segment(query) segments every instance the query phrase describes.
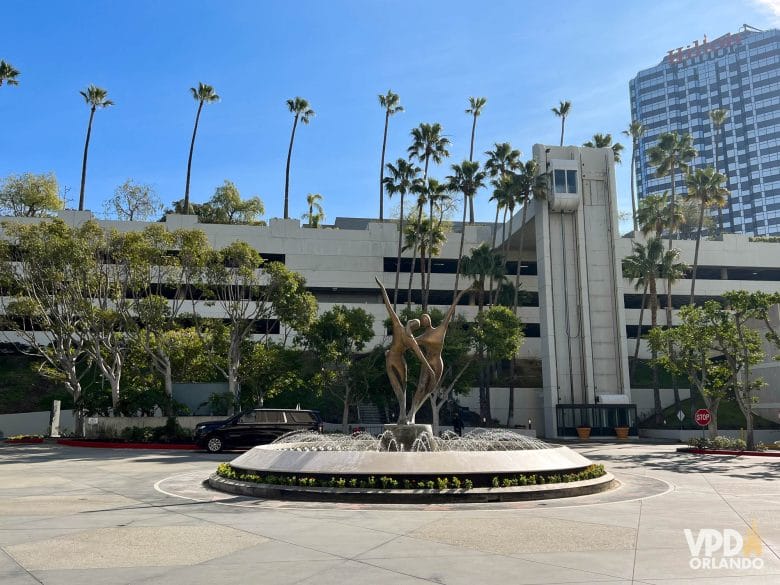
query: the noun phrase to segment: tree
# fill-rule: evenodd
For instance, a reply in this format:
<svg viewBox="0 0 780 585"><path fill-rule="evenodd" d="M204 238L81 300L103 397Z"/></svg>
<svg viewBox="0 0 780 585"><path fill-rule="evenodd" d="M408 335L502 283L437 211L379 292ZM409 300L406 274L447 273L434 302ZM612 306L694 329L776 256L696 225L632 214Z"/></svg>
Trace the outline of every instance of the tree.
<svg viewBox="0 0 780 585"><path fill-rule="evenodd" d="M703 307L687 306L681 308L679 314L680 322L678 326L672 329L655 328L650 331L649 340L650 345L659 356L657 360L666 370L677 375L687 376L693 388L697 389L711 415L708 427L710 436L714 438L717 434L718 426L718 409L721 401L727 397L731 385L730 380L731 376L728 368L715 352L715 342L717 315L723 308L717 301L708 301Z"/></svg>
<svg viewBox="0 0 780 585"><path fill-rule="evenodd" d="M218 102L221 99L212 86L199 82L197 88L191 86L190 90L192 97L198 102L198 106L195 121L191 142L188 159L186 180L183 207L183 214L190 214L190 189L191 167L195 141L202 109L204 104L209 104Z"/></svg>
<svg viewBox="0 0 780 585"><path fill-rule="evenodd" d="M698 202L700 207L694 257L691 280L690 305L694 305L694 296L697 272L699 251L705 212L706 208L715 207L720 209L727 203L728 191L723 185L727 178L711 167L704 169L697 169L686 177L687 192L685 200Z"/></svg>
<svg viewBox="0 0 780 585"><path fill-rule="evenodd" d="M294 116L294 121L292 129L290 142L288 150L286 166L285 181L284 210L284 219L289 219L289 188L290 166L292 152L296 129L299 121L304 124L308 124L310 120L315 114L314 110L310 106L307 100L297 97L285 101L289 110Z"/></svg>
<svg viewBox="0 0 780 585"><path fill-rule="evenodd" d="M667 192L661 194L648 195L641 200L637 212L637 221L640 232L644 235L654 234L655 238L660 238L664 232L670 230L672 225L679 225L684 219L683 215L679 208L674 209L675 215L672 217L672 209L669 203Z"/></svg>
<svg viewBox="0 0 780 585"><path fill-rule="evenodd" d="M379 220L384 222L384 196L385 178L384 174L385 168L385 158L387 138L390 117L405 110L400 104L400 97L389 89L385 95L379 94L378 98L380 105L385 110L385 119L380 166L380 189L379 212Z"/></svg>
<svg viewBox="0 0 780 585"><path fill-rule="evenodd" d="M50 216L54 212L64 208L64 201L59 197L57 180L54 173L37 174L25 173L21 175L10 175L0 182L0 215L12 215L18 217L43 217Z"/></svg>
<svg viewBox="0 0 780 585"><path fill-rule="evenodd" d="M480 375L480 410L483 418L489 425L492 421L490 403L490 382L491 366L505 360L512 359L519 350L524 340L523 327L521 320L507 307L495 306L478 314L475 321L475 340L479 357L482 364Z"/></svg>
<svg viewBox="0 0 780 585"><path fill-rule="evenodd" d="M649 297L651 317L651 328L657 327L658 298L657 289L657 280L665 278L673 282L684 274L686 266L679 261L679 250L675 249L664 251L662 241L657 236L647 240L646 245L639 242L632 242L633 254L623 259L622 268L624 276L635 283L635 289L643 288L649 292ZM656 423L660 424L662 420L662 409L660 397L660 385L658 376L657 351L652 349L653 371L654 407ZM637 347L641 336L641 324L637 334Z"/></svg>
<svg viewBox="0 0 780 585"><path fill-rule="evenodd" d="M14 68L11 64L3 60L0 60L0 88L4 83L9 86L15 86L19 84L17 78L20 74L20 72Z"/></svg>
<svg viewBox="0 0 780 585"><path fill-rule="evenodd" d="M204 213L205 217L201 217L201 220L207 219L206 223L241 225L258 225L260 217L265 213L264 205L261 199L256 196L246 199L242 199L239 190L233 182L225 180L223 184L215 189L214 195L207 203L208 214Z"/></svg>
<svg viewBox="0 0 780 585"><path fill-rule="evenodd" d="M107 90L103 89L91 84L86 89L79 92L90 109L90 114L83 156L79 203L79 212L84 210L85 187L88 152L94 115L97 109L103 109L114 105L113 101L107 98Z"/></svg>
<svg viewBox="0 0 780 585"><path fill-rule="evenodd" d="M558 107L553 107L551 110L555 115L561 119L561 130L560 145L562 148L564 141L564 137L565 121L569 114L571 109L572 105L570 101L561 101Z"/></svg>
<svg viewBox="0 0 780 585"><path fill-rule="evenodd" d="M729 116L729 110L724 108L721 108L710 111L709 115L712 126L712 134L714 161L714 169L719 172L718 163L718 145L722 129L725 125ZM723 226L722 207L717 207L718 221L718 233L720 236L723 232ZM732 233L734 226L734 217L731 208L729 195L726 196L730 211L730 218ZM727 176L727 156L724 155L724 176Z"/></svg>
<svg viewBox="0 0 780 585"><path fill-rule="evenodd" d="M469 162L473 161L474 144L477 119L481 114L482 110L486 104L488 98L482 97L468 97L469 107L464 112L472 116L472 124L469 157ZM475 220L473 194L469 199L469 223L473 224Z"/></svg>
<svg viewBox="0 0 780 585"><path fill-rule="evenodd" d="M321 203L320 203L323 199L322 195L318 193L311 193L307 195L306 201L308 208L308 213L303 215L303 219L306 219L309 227L318 227L324 221L325 215Z"/></svg>
<svg viewBox="0 0 780 585"><path fill-rule="evenodd" d="M636 233L638 228L637 217L637 209L635 189L636 177L636 158L639 147L639 141L644 134L645 130L644 125L638 121L632 121L627 130L623 131L623 134L631 138L632 144L631 169L631 192L632 214L633 231Z"/></svg>
<svg viewBox="0 0 780 585"><path fill-rule="evenodd" d="M228 324L228 352L227 367L221 371L228 382L230 392L237 400L239 396L239 374L244 344L260 320L267 321L273 317L301 332L305 331L316 314L316 299L306 290L304 278L288 269L283 264L276 262L265 263L257 252L245 242L235 242L222 249L209 251L206 257L202 286L207 289L213 303L219 307ZM265 330L260 331L267 336L269 332Z"/></svg>
<svg viewBox="0 0 780 585"><path fill-rule="evenodd" d="M500 255L493 252L485 242L478 247L471 250L471 255L462 257L461 266L461 270L464 275L472 276L473 280L471 287L476 291L478 298L478 310L481 314L485 304L485 282L492 275L495 282L500 283L504 280L506 272L504 264Z"/></svg>
<svg viewBox="0 0 780 585"><path fill-rule="evenodd" d="M429 214L430 224L426 232L422 235L424 239L427 234L427 249L429 253L427 270L422 271L423 308L427 310L430 290L433 261L433 257L440 254L442 246L445 240L444 215L452 201L448 184L429 177L422 185L425 190L425 197L429 204ZM421 258L424 267L424 255L421 251ZM427 282L425 277L427 273Z"/></svg>
<svg viewBox="0 0 780 585"><path fill-rule="evenodd" d="M337 305L320 316L312 325L303 338L304 343L317 357L322 367L322 375L326 388L337 396L342 404L342 432L348 433L349 406L355 402L353 377L356 354L364 349L366 344L373 338L373 316L361 308L351 308L341 305Z"/></svg>
<svg viewBox="0 0 780 585"><path fill-rule="evenodd" d="M449 139L441 135L442 129L439 123L428 124L424 123L411 130L412 144L408 149L410 162L415 159L423 163L423 174L422 181L414 186L418 195L417 204L417 226L422 226L423 209L426 202L425 195L429 164L432 159L435 164L440 164L449 154L448 147L450 143ZM410 272L409 297L406 302L408 307L411 303L411 290L417 256L417 249L413 248L412 264ZM418 233L416 241L421 241Z"/></svg>
<svg viewBox="0 0 780 585"><path fill-rule="evenodd" d="M285 347L281 344L253 342L245 352L245 356L241 366L241 377L242 383L241 394L242 408L253 408L262 407L265 400L274 398L282 394L310 388L307 378L303 373L305 368L303 352L298 348Z"/></svg>
<svg viewBox="0 0 780 585"><path fill-rule="evenodd" d="M158 214L163 207L152 185L134 183L133 179L127 179L124 183L116 188L112 197L103 204L106 212L115 216L121 221L145 221Z"/></svg>
<svg viewBox="0 0 780 585"><path fill-rule="evenodd" d="M461 225L461 233L453 294L457 295L458 289L462 255L463 257L466 226L466 213L467 207L466 202L471 200L479 189L484 187L484 183L486 176L486 172L480 170L479 162L464 161L460 164L453 164L451 167L453 174L447 177L448 185L448 189L454 192L461 192L463 195L463 213Z"/></svg>
<svg viewBox="0 0 780 585"><path fill-rule="evenodd" d="M421 169L412 163L400 158L399 157L395 165L388 163L387 168L389 176L384 178L384 182L390 197L396 194L400 196L400 204L397 253L393 305L394 311L397 305L400 274L400 270L404 230L404 200L405 196L415 190L420 182L419 174Z"/></svg>
<svg viewBox="0 0 780 585"><path fill-rule="evenodd" d="M10 222L4 224L4 232L14 245L16 254L7 241L0 244L2 255L2 278L4 287L15 294L0 297L7 329L12 331L17 347L24 353L42 358L47 367L46 371L55 374L62 382L74 401L75 431L79 436L84 434L83 386L82 381L88 370L82 365L87 361L86 340L79 332L84 313L84 303L78 275L87 255L77 231L68 227L63 221L55 220L28 225Z"/></svg>
<svg viewBox="0 0 780 585"><path fill-rule="evenodd" d="M419 226L415 217L411 217L408 221L405 228L404 249L416 248L420 251L422 282L421 292L422 308L425 312L428 307L428 289L425 282L425 263L426 255L431 259L440 253L443 245L446 241L446 236L441 224L429 217L423 217ZM408 293L411 297L411 286Z"/></svg>
<svg viewBox="0 0 780 585"><path fill-rule="evenodd" d="M606 134L596 133L591 140L588 141L583 144L584 147L597 148L611 148L613 152L615 162L619 164L621 162L621 154L624 149L623 145L619 143L612 143L612 135L608 133Z"/></svg>

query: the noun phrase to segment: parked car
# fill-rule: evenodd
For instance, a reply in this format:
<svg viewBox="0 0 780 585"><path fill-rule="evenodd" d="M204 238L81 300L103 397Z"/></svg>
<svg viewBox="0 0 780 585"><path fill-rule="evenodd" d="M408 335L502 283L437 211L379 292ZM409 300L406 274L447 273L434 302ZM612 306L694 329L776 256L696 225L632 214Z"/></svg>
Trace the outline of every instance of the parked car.
<svg viewBox="0 0 780 585"><path fill-rule="evenodd" d="M266 444L289 432L309 430L319 432L323 430L322 419L317 411L290 409L251 409L223 421L212 421L197 424L194 431L194 438L197 446L216 454L224 449L239 448L250 448L257 445Z"/></svg>

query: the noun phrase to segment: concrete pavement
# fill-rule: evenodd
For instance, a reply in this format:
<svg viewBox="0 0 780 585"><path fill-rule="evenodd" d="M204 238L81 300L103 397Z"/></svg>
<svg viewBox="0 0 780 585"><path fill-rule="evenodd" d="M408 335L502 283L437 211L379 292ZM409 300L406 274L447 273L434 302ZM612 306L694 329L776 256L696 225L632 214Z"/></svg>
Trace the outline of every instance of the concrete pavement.
<svg viewBox="0 0 780 585"><path fill-rule="evenodd" d="M43 445L0 445L0 584L13 585L215 584L391 584L571 583L732 584L780 583L780 460L767 458L700 457L675 453L674 446L637 444L581 444L574 447L624 480L626 487L607 494L562 500L509 504L430 506L371 506L263 501L212 493L199 484L220 463L236 455L159 451L104 450ZM753 523L760 539L760 556L749 557L750 568L693 569L685 529L696 539L703 528L749 535Z"/></svg>

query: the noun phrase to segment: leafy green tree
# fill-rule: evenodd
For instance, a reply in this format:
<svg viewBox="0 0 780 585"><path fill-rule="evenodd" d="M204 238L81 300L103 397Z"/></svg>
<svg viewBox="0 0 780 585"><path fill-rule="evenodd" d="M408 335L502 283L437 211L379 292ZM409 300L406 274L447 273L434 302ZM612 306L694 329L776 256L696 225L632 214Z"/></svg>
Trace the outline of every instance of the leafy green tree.
<svg viewBox="0 0 780 585"><path fill-rule="evenodd" d="M258 225L260 217L265 213L264 205L261 199L256 196L243 200L240 193L233 181L225 180L222 186L217 187L212 198L207 202L211 212L208 223L242 225Z"/></svg>
<svg viewBox="0 0 780 585"><path fill-rule="evenodd" d="M679 261L679 250L674 249L664 252L661 238L654 237L647 240L646 245L636 241L632 242L633 254L623 259L622 268L624 276L635 283L635 289L643 288L648 291L651 316L651 328L657 327L658 298L657 287L657 280L665 278L673 282L681 277L687 267ZM662 420L662 409L660 397L660 384L658 375L657 352L652 347L653 372L654 408L656 423L660 424ZM633 367L635 372L637 362L639 342L641 335L641 324L638 330Z"/></svg>
<svg viewBox="0 0 780 585"><path fill-rule="evenodd" d="M384 178L384 183L387 188L388 196L392 197L396 194L400 196L400 203L397 256L393 303L394 311L397 306L403 238L405 233L404 224L404 200L406 195L412 193L417 187L421 180L419 176L421 169L404 159L399 158L395 165L388 163L387 169L390 175Z"/></svg>
<svg viewBox="0 0 780 585"><path fill-rule="evenodd" d="M561 128L560 145L562 148L564 141L564 136L565 122L571 110L572 104L570 101L561 101L558 107L553 107L551 111L552 111L555 116L561 118Z"/></svg>
<svg viewBox="0 0 780 585"><path fill-rule="evenodd" d="M714 164L715 170L719 172L718 163L718 145L721 138L722 130L728 120L729 114L729 110L724 108L719 108L709 112L712 129L713 151L714 157ZM722 207L717 207L718 219L718 234L723 234L723 224ZM724 164L723 175L728 177L728 160L724 155ZM734 226L734 217L732 212L730 217L732 233ZM727 203L731 211L729 195L727 192L726 197Z"/></svg>
<svg viewBox="0 0 780 585"><path fill-rule="evenodd" d="M638 121L632 121L627 130L623 131L623 134L631 138L632 144L631 169L631 194L633 231L636 233L638 229L637 214L637 207L635 190L636 158L639 147L639 142L645 131L644 125Z"/></svg>
<svg viewBox="0 0 780 585"><path fill-rule="evenodd" d="M294 392L309 388L308 378L304 374L306 366L302 350L298 348L286 347L280 344L255 342L245 351L245 357L241 365L240 373L242 382L241 393L242 408L254 408L263 406L265 400L276 398L281 394Z"/></svg>
<svg viewBox="0 0 780 585"><path fill-rule="evenodd" d="M711 167L703 169L697 169L686 177L687 191L686 200L699 202L699 213L694 258L692 269L690 299L689 304L693 306L698 263L699 251L705 212L707 208L713 207L722 208L727 203L728 191L723 185L727 178Z"/></svg>
<svg viewBox="0 0 780 585"><path fill-rule="evenodd" d="M306 219L309 227L318 227L324 221L325 217L324 211L321 202L323 199L322 195L318 193L311 193L307 195L306 201L308 208L308 213L303 215L303 219Z"/></svg>
<svg viewBox="0 0 780 585"><path fill-rule="evenodd" d="M345 434L348 430L349 408L355 401L354 371L355 357L373 337L373 316L361 308L351 308L341 305L337 305L321 315L312 325L303 337L304 345L315 354L322 367L322 376L325 387L339 399L342 405L342 429Z"/></svg>
<svg viewBox="0 0 780 585"><path fill-rule="evenodd" d="M202 109L204 104L209 104L218 102L221 99L212 86L199 82L197 88L193 87L190 90L192 97L198 102L198 106L195 121L189 152L183 207L183 214L190 214L190 189L191 167L195 141Z"/></svg>
<svg viewBox="0 0 780 585"><path fill-rule="evenodd" d="M478 314L475 323L475 341L479 357L482 362L482 367L480 371L480 411L483 418L488 422L492 421L490 402L490 379L492 366L504 360L512 359L519 350L524 340L523 325L520 319L507 307L494 306Z"/></svg>
<svg viewBox="0 0 780 585"><path fill-rule="evenodd" d="M80 284L81 267L87 260L88 254L81 241L78 229L70 228L62 220L55 220L28 225L11 222L3 223L4 231L9 240L0 244L2 255L2 279L4 287L15 294L0 297L6 319L6 328L14 333L17 347L25 354L42 358L48 371L57 375L75 402L75 431L79 436L84 434L83 379L89 370L84 365L87 360L86 339L78 333L84 313L85 305ZM10 242L18 252L14 254Z"/></svg>
<svg viewBox="0 0 780 585"><path fill-rule="evenodd" d="M25 173L21 175L10 175L0 182L0 214L21 217L43 217L50 216L54 212L64 208L64 201L59 197L57 180L54 173L37 174Z"/></svg>
<svg viewBox="0 0 780 585"><path fill-rule="evenodd" d="M289 189L290 167L291 158L296 129L299 121L304 124L308 124L315 113L306 99L298 97L285 101L289 110L294 116L294 123L292 129L290 142L288 150L286 166L285 181L284 212L284 219L289 219Z"/></svg>
<svg viewBox="0 0 780 585"><path fill-rule="evenodd" d="M711 419L708 427L711 438L717 436L718 424L718 410L720 403L729 395L731 376L728 367L720 360L715 352L718 314L723 309L717 301L708 301L703 307L689 306L682 307L679 312L680 324L672 329L655 328L650 331L649 340L650 346L658 356L657 362L671 373L682 376L687 376L693 388L697 389L711 413Z"/></svg>
<svg viewBox="0 0 780 585"><path fill-rule="evenodd" d="M89 85L86 89L79 92L90 109L90 114L83 156L79 203L79 212L84 210L85 187L88 152L94 115L97 109L103 109L114 105L114 101L107 99L108 91L93 85Z"/></svg>
<svg viewBox="0 0 780 585"><path fill-rule="evenodd" d="M107 213L123 221L146 221L160 212L162 205L156 192L151 185L135 183L132 179L127 179L124 183L116 188L112 197L104 203L104 208Z"/></svg>
<svg viewBox="0 0 780 585"><path fill-rule="evenodd" d="M9 86L15 86L19 83L17 78L20 74L20 72L14 68L11 64L3 60L0 60L0 88L4 83Z"/></svg>
<svg viewBox="0 0 780 585"><path fill-rule="evenodd" d="M617 142L613 144L613 140L612 135L608 133L606 134L596 133L591 140L588 141L583 144L584 147L597 148L611 148L613 152L615 162L619 164L622 162L621 158L621 154L624 149L623 145Z"/></svg>
<svg viewBox="0 0 780 585"><path fill-rule="evenodd" d="M453 192L461 192L463 195L463 214L461 224L461 233L453 294L456 295L458 290L461 262L464 249L466 219L467 201L471 201L479 189L484 187L484 182L486 177L486 173L480 170L480 166L478 162L466 161L461 162L463 163L451 165L452 175L447 177L447 185L449 190ZM495 232L494 234L494 248L495 246Z"/></svg>
<svg viewBox="0 0 780 585"><path fill-rule="evenodd" d="M380 190L379 213L379 220L384 222L384 214L385 160L387 137L390 117L405 110L400 104L400 97L389 89L385 95L379 94L378 98L380 106L385 110L385 118L381 157L380 168Z"/></svg>
<svg viewBox="0 0 780 585"><path fill-rule="evenodd" d="M464 112L472 116L472 124L469 155L469 162L473 162L475 135L477 119L481 114L483 109L487 102L487 98L483 97L468 97L469 107ZM474 202L473 198L474 194L472 193L468 199L469 207L469 223L473 224L475 220L474 211Z"/></svg>

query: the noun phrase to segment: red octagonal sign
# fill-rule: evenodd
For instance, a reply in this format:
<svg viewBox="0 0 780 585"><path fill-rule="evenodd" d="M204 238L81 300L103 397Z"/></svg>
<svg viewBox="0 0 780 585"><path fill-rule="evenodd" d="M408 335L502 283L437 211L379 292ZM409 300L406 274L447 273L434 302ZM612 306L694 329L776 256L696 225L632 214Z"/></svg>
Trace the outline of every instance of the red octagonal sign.
<svg viewBox="0 0 780 585"><path fill-rule="evenodd" d="M707 409L698 409L695 413L695 421L698 425L703 427L708 425L711 419L711 412Z"/></svg>

